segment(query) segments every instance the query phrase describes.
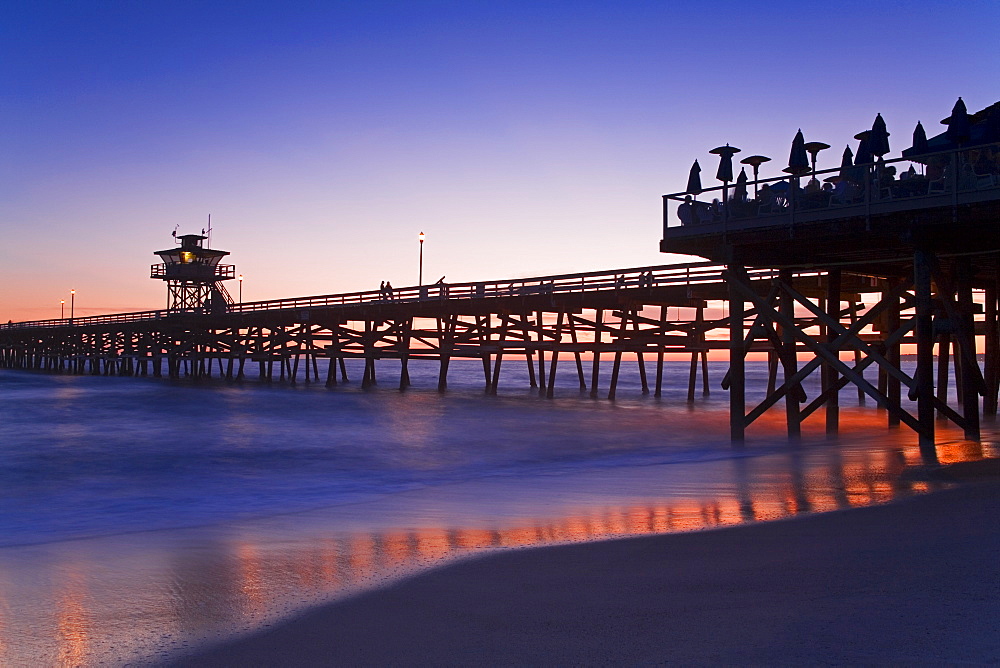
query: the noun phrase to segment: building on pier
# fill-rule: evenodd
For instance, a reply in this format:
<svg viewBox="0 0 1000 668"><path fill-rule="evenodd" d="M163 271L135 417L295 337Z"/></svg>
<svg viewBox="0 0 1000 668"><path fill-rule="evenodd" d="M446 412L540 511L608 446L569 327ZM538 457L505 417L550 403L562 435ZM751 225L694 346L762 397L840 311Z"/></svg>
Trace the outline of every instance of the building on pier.
<svg viewBox="0 0 1000 668"><path fill-rule="evenodd" d="M786 176L760 180L756 169L770 158L755 155L742 161L754 168L753 198L744 172L732 188L732 166L724 164L740 149L719 150L721 187L703 189L694 168L686 191L665 196L661 251L699 256L726 265L729 309L731 432L734 440L743 440L746 428L769 408L784 401L789 435L797 435L805 415L825 407L827 430L837 432L840 389L851 383L886 411L890 425L904 424L917 432L926 456L933 458L935 417L955 421L970 439L979 439L981 413L996 415L1000 366L1000 338L997 315L1000 268L1000 103L970 115L961 100L945 121L948 131L928 141L919 123L912 144L900 158L888 159L888 133L879 115L871 131L859 132L856 156L847 149L839 169L816 170L816 153L830 146L821 142L805 143L800 131L793 144ZM765 400L747 412L744 365L747 352L762 343L783 371L784 382L770 386ZM867 276L880 286L876 299L858 311L844 295L843 276ZM826 292L808 297L795 287L792 276L812 271ZM817 370L822 376L822 394L807 401L801 381ZM748 271L773 270L776 275L767 289L750 281ZM908 372L902 363L903 345L913 341L917 368ZM949 378L954 378L958 407L948 404ZM916 415L903 406L903 397L916 403ZM982 342L984 365L979 365L977 338Z"/></svg>

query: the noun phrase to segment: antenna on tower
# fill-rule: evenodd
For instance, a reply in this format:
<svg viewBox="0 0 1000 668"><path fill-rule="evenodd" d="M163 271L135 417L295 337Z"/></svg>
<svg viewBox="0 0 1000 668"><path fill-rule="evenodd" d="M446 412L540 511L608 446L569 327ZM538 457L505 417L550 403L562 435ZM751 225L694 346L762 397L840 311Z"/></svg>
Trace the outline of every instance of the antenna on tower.
<svg viewBox="0 0 1000 668"><path fill-rule="evenodd" d="M211 235L212 231L211 220L211 215L209 212L208 217L207 240L207 244L208 248L211 248Z"/></svg>
<svg viewBox="0 0 1000 668"><path fill-rule="evenodd" d="M179 224L177 224L172 232L172 237L176 240L177 235L177 231L179 228Z"/></svg>

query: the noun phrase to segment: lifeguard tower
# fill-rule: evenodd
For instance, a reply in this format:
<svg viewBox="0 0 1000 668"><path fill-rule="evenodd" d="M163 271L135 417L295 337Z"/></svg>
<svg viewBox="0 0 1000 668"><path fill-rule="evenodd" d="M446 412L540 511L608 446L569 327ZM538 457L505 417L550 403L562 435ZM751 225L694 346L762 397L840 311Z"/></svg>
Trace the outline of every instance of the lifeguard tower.
<svg viewBox="0 0 1000 668"><path fill-rule="evenodd" d="M229 255L228 251L207 248L203 246L206 236L195 234L174 236L180 243L180 247L155 252L164 262L151 266L151 278L165 280L168 288L167 310L179 312L210 313L224 313L233 301L222 281L235 278L235 265L219 264L222 258Z"/></svg>

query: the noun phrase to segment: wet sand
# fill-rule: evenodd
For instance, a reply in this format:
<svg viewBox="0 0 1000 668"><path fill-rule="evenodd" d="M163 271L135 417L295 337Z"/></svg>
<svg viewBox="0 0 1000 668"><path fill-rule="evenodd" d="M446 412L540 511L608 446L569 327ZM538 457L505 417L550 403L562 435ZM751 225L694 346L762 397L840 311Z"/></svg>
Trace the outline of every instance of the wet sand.
<svg viewBox="0 0 1000 668"><path fill-rule="evenodd" d="M717 530L500 552L452 564L306 613L275 628L177 661L176 666L456 665L682 664L997 664L1000 655L1000 486L992 464L946 472L944 479L962 479L960 486L887 504Z"/></svg>

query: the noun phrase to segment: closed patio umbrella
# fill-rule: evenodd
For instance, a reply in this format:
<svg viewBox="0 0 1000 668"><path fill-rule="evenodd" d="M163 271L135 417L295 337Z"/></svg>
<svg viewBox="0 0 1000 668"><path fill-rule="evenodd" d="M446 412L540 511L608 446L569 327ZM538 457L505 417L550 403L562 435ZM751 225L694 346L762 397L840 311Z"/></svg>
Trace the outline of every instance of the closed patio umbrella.
<svg viewBox="0 0 1000 668"><path fill-rule="evenodd" d="M809 171L809 161L805 147L804 137L800 128L793 139L790 155L788 167L782 170L789 174L798 175Z"/></svg>
<svg viewBox="0 0 1000 668"><path fill-rule="evenodd" d="M843 154L839 175L841 179L849 179L853 169L853 154L849 146L847 146Z"/></svg>
<svg viewBox="0 0 1000 668"><path fill-rule="evenodd" d="M965 104L960 96L954 106L950 117L941 121L948 126L946 137L957 145L961 145L967 142L970 137L970 128L971 130L969 115Z"/></svg>
<svg viewBox="0 0 1000 668"><path fill-rule="evenodd" d="M879 112L874 121L869 139L870 147L873 154L879 156L883 156L890 152L889 141L889 135L884 120Z"/></svg>
<svg viewBox="0 0 1000 668"><path fill-rule="evenodd" d="M870 137L870 131L865 131L855 136L859 139L859 145L854 157L854 161L855 165L865 164L874 162L874 156L871 150Z"/></svg>
<svg viewBox="0 0 1000 668"><path fill-rule="evenodd" d="M921 122L918 121L913 133L913 142L911 150L911 155L918 155L929 151L928 142L925 130Z"/></svg>
<svg viewBox="0 0 1000 668"><path fill-rule="evenodd" d="M698 194L702 192L702 188L700 176L701 169L696 158L691 168L687 185L685 192L696 196Z"/></svg>
<svg viewBox="0 0 1000 668"><path fill-rule="evenodd" d="M736 179L734 191L734 199L739 202L743 202L747 200L748 196L747 187L748 178L744 168L741 168L741 172Z"/></svg>

